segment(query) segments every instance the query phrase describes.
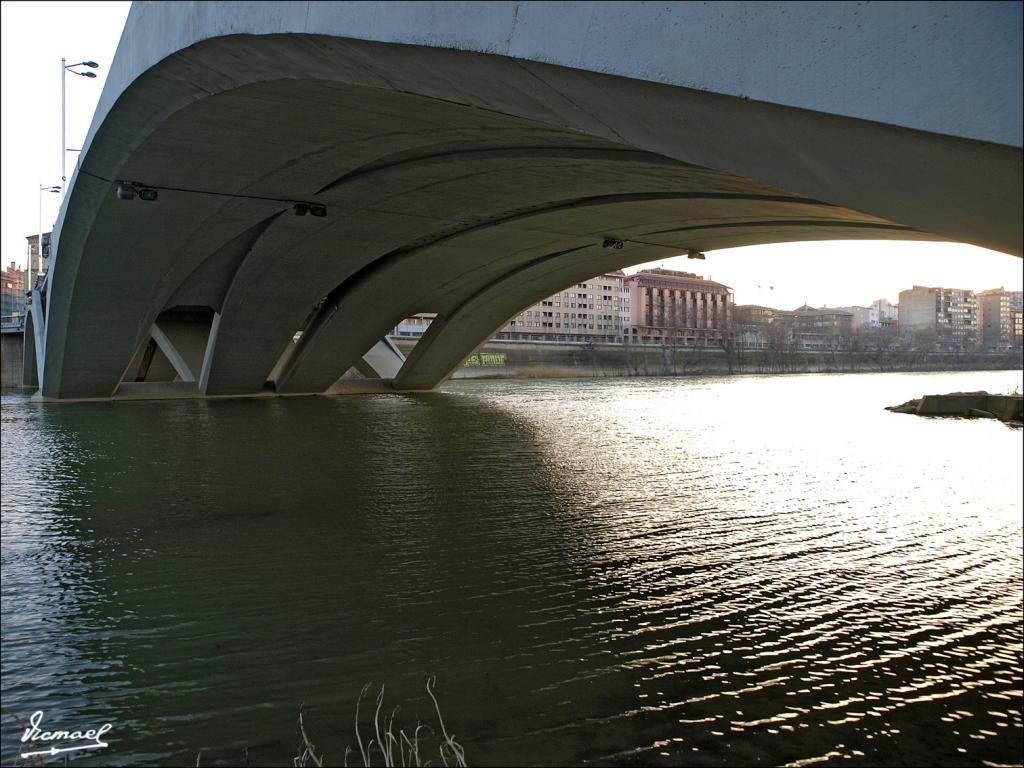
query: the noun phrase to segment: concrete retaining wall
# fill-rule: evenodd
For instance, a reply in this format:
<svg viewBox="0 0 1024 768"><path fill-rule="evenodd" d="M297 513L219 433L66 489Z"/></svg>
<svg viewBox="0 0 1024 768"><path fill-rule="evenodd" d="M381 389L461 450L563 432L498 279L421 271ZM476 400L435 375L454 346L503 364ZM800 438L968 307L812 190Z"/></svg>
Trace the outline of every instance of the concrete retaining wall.
<svg viewBox="0 0 1024 768"><path fill-rule="evenodd" d="M721 349L686 349L655 346L621 345L595 345L589 348L570 344L515 342L492 342L482 347L452 378L543 378L657 376L740 373L748 374L838 372L919 371L1013 369L1021 367L1020 352L1000 355L978 353L961 355L905 352L862 353L832 352L788 352L737 350L728 353ZM416 342L410 339L395 339L395 344L407 356Z"/></svg>
<svg viewBox="0 0 1024 768"><path fill-rule="evenodd" d="M992 414L1005 421L1020 421L1024 412L1023 401L1020 395L993 395L983 392L976 393L954 393L939 395L927 395L922 398L916 410L917 415L932 416L962 416L974 411Z"/></svg>
<svg viewBox="0 0 1024 768"><path fill-rule="evenodd" d="M590 348L566 344L495 342L486 345L457 372L454 378L562 378L652 376L742 373L764 373L983 370L1020 368L1022 363L1019 352L1002 355L982 354L961 355L912 353L871 354L787 353L741 351L728 354L721 349L689 350L651 346L599 345ZM23 340L21 334L3 334L2 338L2 387L16 388L21 386ZM407 356L416 340L394 338L395 345ZM986 404L970 406L986 409Z"/></svg>
<svg viewBox="0 0 1024 768"><path fill-rule="evenodd" d="M2 370L0 378L0 384L3 388L20 387L22 382L22 371L23 337L20 333L14 334L5 333L0 336L0 366Z"/></svg>

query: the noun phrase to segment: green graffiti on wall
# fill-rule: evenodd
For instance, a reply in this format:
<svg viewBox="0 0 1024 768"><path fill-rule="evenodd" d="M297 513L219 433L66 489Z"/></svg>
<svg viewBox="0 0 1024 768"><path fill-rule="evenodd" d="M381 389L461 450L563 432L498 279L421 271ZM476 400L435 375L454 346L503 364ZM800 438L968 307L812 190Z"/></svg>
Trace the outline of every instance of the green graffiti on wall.
<svg viewBox="0 0 1024 768"><path fill-rule="evenodd" d="M478 353L470 356L464 363L464 367L500 367L506 365L507 355L504 353Z"/></svg>

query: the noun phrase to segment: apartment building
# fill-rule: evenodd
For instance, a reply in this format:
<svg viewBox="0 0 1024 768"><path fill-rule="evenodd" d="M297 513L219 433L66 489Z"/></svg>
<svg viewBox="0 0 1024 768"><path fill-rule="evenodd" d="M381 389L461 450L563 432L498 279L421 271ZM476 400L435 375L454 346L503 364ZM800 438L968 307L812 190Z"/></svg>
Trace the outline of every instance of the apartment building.
<svg viewBox="0 0 1024 768"><path fill-rule="evenodd" d="M805 305L794 311L792 334L795 347L799 349L812 350L834 350L846 347L852 334L854 319L854 314L844 308L829 309L825 308L818 309Z"/></svg>
<svg viewBox="0 0 1024 768"><path fill-rule="evenodd" d="M851 316L851 326L854 330L870 326L870 317L871 311L869 307L865 307L854 305L849 306L835 307L835 311L846 313Z"/></svg>
<svg viewBox="0 0 1024 768"><path fill-rule="evenodd" d="M943 349L960 349L977 344L978 335L977 299L973 291L962 289L918 286L899 293L899 330L901 335L912 337L914 333L921 331L933 331L936 344Z"/></svg>
<svg viewBox="0 0 1024 768"><path fill-rule="evenodd" d="M1009 293L1002 288L981 291L977 295L977 313L979 342L983 349L990 351L1004 350L1012 345L1013 337L1013 330L1011 315L1011 298Z"/></svg>
<svg viewBox="0 0 1024 768"><path fill-rule="evenodd" d="M759 305L736 305L734 309L734 317L733 328L737 346L746 349L781 349L790 345L794 313Z"/></svg>
<svg viewBox="0 0 1024 768"><path fill-rule="evenodd" d="M624 329L629 325L631 297L622 270L600 275L569 287L529 307L514 317L495 336L495 340L513 340L588 343L614 343L623 341Z"/></svg>
<svg viewBox="0 0 1024 768"><path fill-rule="evenodd" d="M896 330L898 323L898 305L892 304L885 299L878 299L872 303L868 310L868 327L875 329L889 329Z"/></svg>
<svg viewBox="0 0 1024 768"><path fill-rule="evenodd" d="M403 320L393 329L389 335L393 337L406 338L418 338L422 336L430 326L432 320L436 317L436 313L419 313Z"/></svg>
<svg viewBox="0 0 1024 768"><path fill-rule="evenodd" d="M1008 293L1010 309L1011 346L1018 348L1024 345L1024 314L1024 291L1009 291Z"/></svg>
<svg viewBox="0 0 1024 768"><path fill-rule="evenodd" d="M19 325L23 322L26 309L25 282L25 272L13 260L8 268L0 272L0 311L0 320L5 325Z"/></svg>
<svg viewBox="0 0 1024 768"><path fill-rule="evenodd" d="M39 233L26 236L28 257L31 259L33 284L38 276L47 273L49 269L50 257L50 244L51 232L44 232L42 235L42 259L39 258Z"/></svg>
<svg viewBox="0 0 1024 768"><path fill-rule="evenodd" d="M738 346L745 349L802 350L834 350L848 347L856 315L847 308L819 309L806 305L790 311L755 305L740 305L735 308L735 334Z"/></svg>

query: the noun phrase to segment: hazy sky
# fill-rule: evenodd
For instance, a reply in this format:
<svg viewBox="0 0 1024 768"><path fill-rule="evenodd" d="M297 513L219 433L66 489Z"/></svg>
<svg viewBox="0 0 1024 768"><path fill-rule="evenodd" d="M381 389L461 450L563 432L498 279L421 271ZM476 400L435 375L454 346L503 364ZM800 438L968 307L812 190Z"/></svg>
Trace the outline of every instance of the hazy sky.
<svg viewBox="0 0 1024 768"><path fill-rule="evenodd" d="M60 183L60 60L63 55L70 63L90 59L100 63L96 79L67 75L67 147L80 148L86 134L129 9L129 2L3 2L0 6L0 52L2 143L2 260L5 267L13 260L25 265L26 237L38 230L40 186ZM740 248L709 253L706 261L667 259L652 263L708 276L734 288L737 303L756 303L790 309L806 302L816 306L865 305L880 297L896 301L898 292L914 284L983 289L1002 286L1018 290L1022 283L1022 260L970 246L948 244L857 241L789 244ZM59 195L43 195L43 228L49 231L58 211ZM69 179L78 154L67 153Z"/></svg>
<svg viewBox="0 0 1024 768"><path fill-rule="evenodd" d="M24 267L26 256L26 237L38 231L40 187L60 184L60 133L61 121L60 90L61 56L70 64L90 59L100 64L95 80L68 74L66 85L66 143L69 148L81 148L130 7L130 2L5 2L0 3L0 147L0 223L3 267L13 260ZM59 207L60 195L43 193L43 230L49 232ZM70 179L78 154L67 153L67 174Z"/></svg>
<svg viewBox="0 0 1024 768"><path fill-rule="evenodd" d="M1021 290L1024 264L1021 259L978 247L951 243L915 243L895 241L835 241L793 243L736 248L706 253L706 260L691 260L684 257L656 261L625 270L630 273L642 267L660 266L692 272L733 287L737 304L758 304L791 310L805 303L815 306L866 306L876 299L884 298L895 304L900 291L918 285L965 288L975 291L1001 287L1011 290Z"/></svg>

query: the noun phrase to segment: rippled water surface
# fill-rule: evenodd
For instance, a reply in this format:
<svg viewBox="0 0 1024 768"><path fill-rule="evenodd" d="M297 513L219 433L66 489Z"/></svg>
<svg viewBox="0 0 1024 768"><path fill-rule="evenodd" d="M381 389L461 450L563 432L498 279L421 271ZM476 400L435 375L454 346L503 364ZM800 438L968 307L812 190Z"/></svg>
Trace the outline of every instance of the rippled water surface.
<svg viewBox="0 0 1024 768"><path fill-rule="evenodd" d="M112 726L106 751L74 756L73 765L154 764L237 764L245 746L253 764L291 764L299 703L311 738L335 765L356 742L352 724L357 696L365 682L386 683L386 704L402 703L398 723L436 722L423 682L435 674L442 713L472 764L981 764L1022 762L1022 436L994 420L925 419L882 410L923 393L1020 387L1020 372L459 383L431 395L39 406L13 394L2 400L2 630L3 764L17 760L20 718L41 709L52 728Z"/></svg>

